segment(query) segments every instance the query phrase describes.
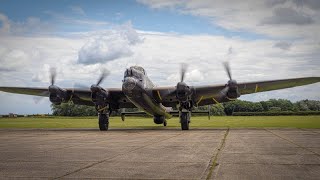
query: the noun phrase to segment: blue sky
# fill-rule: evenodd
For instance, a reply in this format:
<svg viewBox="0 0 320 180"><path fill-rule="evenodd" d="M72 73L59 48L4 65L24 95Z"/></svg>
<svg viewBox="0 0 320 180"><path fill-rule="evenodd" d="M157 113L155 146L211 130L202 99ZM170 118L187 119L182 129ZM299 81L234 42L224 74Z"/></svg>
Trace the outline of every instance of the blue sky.
<svg viewBox="0 0 320 180"><path fill-rule="evenodd" d="M224 84L228 80L221 64L225 61L230 61L234 76L238 82L311 76L320 76L320 32L320 1L268 0L257 1L249 0L245 2L234 0L227 1L193 0L178 1L166 0L126 0L122 1L86 0L61 0L57 1L41 0L20 1L16 0L1 0L0 7L0 86L48 87L48 71L52 66L58 69L58 85L62 87L71 87L75 83L91 85L99 75L102 66L112 70L110 76L103 85L107 87L121 87L123 72L129 65L143 65L151 79L158 85L175 85L179 78L179 74L177 70L182 62L190 64L186 80L190 85ZM0 92L0 115L11 112L24 113L50 113L50 102L46 99L36 104L32 96L9 94ZM244 96L240 98L247 100L259 101L271 98L285 98L295 101L303 99L320 99L318 84L303 87Z"/></svg>

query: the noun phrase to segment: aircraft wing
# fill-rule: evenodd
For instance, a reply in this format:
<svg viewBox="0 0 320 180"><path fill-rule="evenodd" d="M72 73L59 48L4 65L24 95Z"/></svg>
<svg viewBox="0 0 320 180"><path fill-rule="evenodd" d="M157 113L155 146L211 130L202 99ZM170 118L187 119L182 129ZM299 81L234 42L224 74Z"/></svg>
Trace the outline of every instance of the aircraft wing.
<svg viewBox="0 0 320 180"><path fill-rule="evenodd" d="M310 84L320 82L320 77L307 77L305 78L284 79L278 80L264 81L260 81L244 83L238 83L238 88L241 95L249 94L268 91L288 88ZM225 88L225 84L221 85L217 85L197 86L193 86L194 90L194 99L197 105L202 106L202 105L217 104L217 103L229 101L228 99L221 100L220 95L221 97L221 90ZM171 87L163 88L165 87L153 88L153 95L157 100L162 102L163 105L168 106L175 106L177 100L175 94L175 87Z"/></svg>
<svg viewBox="0 0 320 180"><path fill-rule="evenodd" d="M238 88L241 95L254 93L274 90L288 88L310 84L320 82L320 77L309 77L305 78L285 79L280 80L262 81L243 83L238 83ZM193 86L194 92L193 96L195 104L199 106L224 102L228 101L228 99L221 99L221 90L225 88L225 85L209 85L207 86ZM175 107L178 101L176 97L176 89L175 85L170 87L156 87L147 91L156 101L161 103L167 107ZM94 105L91 100L91 92L89 89L63 88L68 92L70 99L76 104L93 106ZM109 91L111 99L109 100L110 105L116 109L121 108L133 108L136 106L130 102L123 93L119 87L114 89L106 89ZM0 91L12 93L48 97L49 95L48 88L40 88L18 87L0 87Z"/></svg>
<svg viewBox="0 0 320 180"><path fill-rule="evenodd" d="M71 88L62 88L67 91L69 97L70 97L69 101L73 101L73 103L81 105L95 106L91 100L91 92L89 89ZM0 91L18 94L32 95L35 96L49 97L50 93L49 94L48 88L43 88L23 87L0 87ZM109 91L111 99L110 100L110 105L111 105L116 108L134 108L135 106L126 98L121 89L115 89L117 88L113 89L106 89Z"/></svg>

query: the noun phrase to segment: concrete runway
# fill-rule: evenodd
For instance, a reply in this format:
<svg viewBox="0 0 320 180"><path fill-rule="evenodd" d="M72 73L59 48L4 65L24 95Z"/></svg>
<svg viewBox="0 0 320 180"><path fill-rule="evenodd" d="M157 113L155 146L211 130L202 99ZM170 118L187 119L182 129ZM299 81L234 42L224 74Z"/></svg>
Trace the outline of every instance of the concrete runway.
<svg viewBox="0 0 320 180"><path fill-rule="evenodd" d="M101 132L96 129L26 130L10 130L0 130L0 179L20 178L25 179L31 178L60 179L77 178L144 179L257 179L320 179L320 129L193 129L186 132L179 129L162 129L148 130L142 129L120 130L114 129L107 132Z"/></svg>

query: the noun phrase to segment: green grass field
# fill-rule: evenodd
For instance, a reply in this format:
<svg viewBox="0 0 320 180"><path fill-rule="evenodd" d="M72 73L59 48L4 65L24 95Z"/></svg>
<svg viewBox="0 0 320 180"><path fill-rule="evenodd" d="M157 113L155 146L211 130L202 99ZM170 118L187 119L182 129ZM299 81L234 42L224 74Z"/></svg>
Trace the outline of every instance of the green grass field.
<svg viewBox="0 0 320 180"><path fill-rule="evenodd" d="M284 128L288 127L295 128L320 128L320 116L233 116L235 117L229 116L213 116L210 121L206 116L200 116L196 117L192 117L190 127L219 128L227 127L236 128L251 128L274 127L280 127ZM0 128L98 128L97 117L48 117L40 118L22 117L20 118L0 118ZM153 123L153 119L151 117L147 118L141 117L126 117L125 123L121 121L120 117L110 117L110 128L161 128L163 125L157 125ZM168 120L168 127L180 127L179 121L176 117Z"/></svg>

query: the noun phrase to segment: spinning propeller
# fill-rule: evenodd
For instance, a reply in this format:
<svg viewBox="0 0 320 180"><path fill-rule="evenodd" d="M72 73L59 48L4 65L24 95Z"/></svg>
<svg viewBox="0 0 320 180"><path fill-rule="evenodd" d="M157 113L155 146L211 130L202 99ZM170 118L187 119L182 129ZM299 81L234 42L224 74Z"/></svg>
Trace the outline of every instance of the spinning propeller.
<svg viewBox="0 0 320 180"><path fill-rule="evenodd" d="M53 86L55 82L57 72L56 74L56 68L51 67L50 70L50 75L51 85Z"/></svg>
<svg viewBox="0 0 320 180"><path fill-rule="evenodd" d="M44 99L44 96L49 96L51 92L55 91L57 88L58 87L53 84L55 84L56 74L56 68L51 67L49 71L50 75L49 73L50 81L51 85L48 87L48 91L45 91L40 94L40 96L36 96L33 98L35 103L37 104Z"/></svg>
<svg viewBox="0 0 320 180"><path fill-rule="evenodd" d="M90 89L91 91L91 98L93 102L94 102L96 106L101 106L105 107L106 105L106 101L109 95L108 91L99 86L103 81L110 73L105 68L104 70L103 68L102 73L98 79L97 83L92 85Z"/></svg>
<svg viewBox="0 0 320 180"><path fill-rule="evenodd" d="M92 85L90 89L91 89L92 92L96 91L102 87L98 86L103 82L106 77L110 74L109 71L105 70L107 69L102 69L102 72L99 78L98 79L97 83Z"/></svg>
<svg viewBox="0 0 320 180"><path fill-rule="evenodd" d="M229 78L228 82L225 86L225 88L220 91L221 96L220 99L226 98L230 99L234 99L240 96L240 93L238 91L238 85L236 80L232 79L232 76L229 64L228 62L224 62L223 64L226 72Z"/></svg>
<svg viewBox="0 0 320 180"><path fill-rule="evenodd" d="M183 64L185 63L181 64L180 75L180 82L177 83L176 88L176 96L179 102L180 106L179 111L180 111L183 109L181 108L188 109L188 110L192 108L192 100L191 102L192 89L184 82L185 76L187 69L187 64Z"/></svg>

